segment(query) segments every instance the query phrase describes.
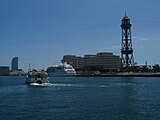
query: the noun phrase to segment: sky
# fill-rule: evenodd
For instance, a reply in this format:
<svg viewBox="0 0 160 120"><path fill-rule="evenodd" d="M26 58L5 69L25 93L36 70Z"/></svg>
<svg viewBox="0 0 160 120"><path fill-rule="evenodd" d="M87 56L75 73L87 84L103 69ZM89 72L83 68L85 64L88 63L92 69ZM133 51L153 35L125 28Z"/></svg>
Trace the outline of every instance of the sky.
<svg viewBox="0 0 160 120"><path fill-rule="evenodd" d="M126 12L131 21L132 26L131 28L133 52L134 56L134 61L140 65L147 63L151 65L160 64L160 17L159 13L160 9L160 0L0 0L0 66L11 66L11 61L13 57L19 57L19 67L26 71L29 67L29 63L33 67L45 69L51 65L60 64L63 55L72 55L83 56L86 54L95 54L99 52L111 52L115 55L120 56L121 44L121 29L120 27L121 21L124 16Z"/></svg>

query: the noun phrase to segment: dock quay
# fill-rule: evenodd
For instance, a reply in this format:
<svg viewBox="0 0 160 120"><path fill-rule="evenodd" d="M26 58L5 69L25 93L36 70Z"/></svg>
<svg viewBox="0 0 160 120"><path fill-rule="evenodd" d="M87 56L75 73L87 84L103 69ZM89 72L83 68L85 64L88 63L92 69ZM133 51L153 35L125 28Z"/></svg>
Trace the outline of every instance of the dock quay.
<svg viewBox="0 0 160 120"><path fill-rule="evenodd" d="M102 74L98 74L84 75L86 74L76 75L79 76L86 76L84 77L90 76L94 76L107 77L160 77L160 72L156 73L135 73L129 72L131 73L126 72L124 73L114 73Z"/></svg>

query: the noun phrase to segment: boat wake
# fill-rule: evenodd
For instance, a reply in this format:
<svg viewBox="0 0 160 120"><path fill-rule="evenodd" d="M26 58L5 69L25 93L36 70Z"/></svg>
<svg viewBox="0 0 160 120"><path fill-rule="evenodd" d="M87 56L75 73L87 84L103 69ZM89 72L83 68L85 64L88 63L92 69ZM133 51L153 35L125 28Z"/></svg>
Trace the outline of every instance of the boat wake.
<svg viewBox="0 0 160 120"><path fill-rule="evenodd" d="M41 83L43 84L36 83L32 83L29 85L34 86L49 86L51 84L49 83Z"/></svg>
<svg viewBox="0 0 160 120"><path fill-rule="evenodd" d="M121 87L131 85L130 83L120 83L122 84L118 83L116 83L112 84L114 83L110 84L72 84L58 83L41 83L43 84L36 83L32 83L29 85L34 86L47 87L47 86L62 87L78 87L76 88L80 87L83 88L81 87L86 88L90 88L88 87L93 88L104 88L115 87L118 86L116 87Z"/></svg>
<svg viewBox="0 0 160 120"><path fill-rule="evenodd" d="M43 86L41 87L45 86L43 87L47 86L45 87L49 86L62 87L83 87L87 85L77 84L69 84L55 83L41 83L43 84L36 83L32 83L29 85L34 86Z"/></svg>

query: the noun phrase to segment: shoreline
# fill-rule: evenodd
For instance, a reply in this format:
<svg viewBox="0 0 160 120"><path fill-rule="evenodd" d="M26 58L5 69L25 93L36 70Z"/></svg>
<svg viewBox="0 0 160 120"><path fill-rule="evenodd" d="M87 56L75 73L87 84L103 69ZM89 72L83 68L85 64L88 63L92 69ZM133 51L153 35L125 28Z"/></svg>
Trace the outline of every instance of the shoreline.
<svg viewBox="0 0 160 120"><path fill-rule="evenodd" d="M94 74L90 75L78 75L76 76L89 77L95 77L93 76L97 77L95 76L100 77L160 77L160 73L110 73L108 74L104 74L92 75Z"/></svg>
<svg viewBox="0 0 160 120"><path fill-rule="evenodd" d="M124 72L126 73L123 72L121 73L110 73L106 74L108 73L104 74L78 74L74 77L160 77L160 72L152 73L130 73ZM0 75L1 76L28 76L25 74L21 75Z"/></svg>

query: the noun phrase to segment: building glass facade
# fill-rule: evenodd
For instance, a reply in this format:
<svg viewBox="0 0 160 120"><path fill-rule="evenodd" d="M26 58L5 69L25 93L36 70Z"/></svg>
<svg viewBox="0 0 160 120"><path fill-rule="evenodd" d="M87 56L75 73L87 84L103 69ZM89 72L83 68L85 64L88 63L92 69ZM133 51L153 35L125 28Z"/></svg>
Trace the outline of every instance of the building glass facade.
<svg viewBox="0 0 160 120"><path fill-rule="evenodd" d="M18 70L18 57L14 57L12 60L11 65L11 70L14 71Z"/></svg>

